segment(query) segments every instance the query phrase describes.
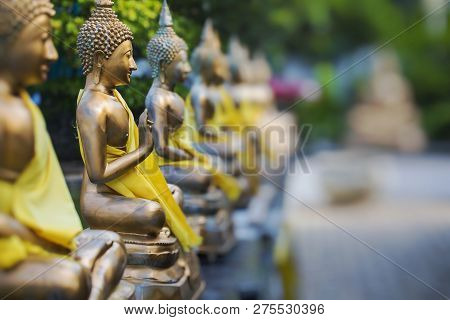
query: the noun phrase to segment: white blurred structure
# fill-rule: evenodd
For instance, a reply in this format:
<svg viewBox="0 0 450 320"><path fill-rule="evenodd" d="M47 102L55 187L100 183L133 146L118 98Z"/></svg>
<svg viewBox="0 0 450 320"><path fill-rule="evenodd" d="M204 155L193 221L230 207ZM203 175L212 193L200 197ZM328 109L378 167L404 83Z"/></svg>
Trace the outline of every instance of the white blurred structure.
<svg viewBox="0 0 450 320"><path fill-rule="evenodd" d="M373 74L369 82L369 85L361 103L355 106L355 108L350 112L348 120L351 131L350 136L350 143L362 144L392 148L407 152L415 152L422 151L426 145L426 139L425 134L421 126L419 113L413 101L412 91L406 79L402 76L397 58L392 52L383 52L375 57Z"/></svg>

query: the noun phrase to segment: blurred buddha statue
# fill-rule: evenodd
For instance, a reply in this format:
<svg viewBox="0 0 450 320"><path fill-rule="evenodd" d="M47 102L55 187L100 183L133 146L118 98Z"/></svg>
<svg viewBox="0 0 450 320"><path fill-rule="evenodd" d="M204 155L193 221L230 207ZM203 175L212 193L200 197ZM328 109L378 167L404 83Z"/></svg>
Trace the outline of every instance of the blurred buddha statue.
<svg viewBox="0 0 450 320"><path fill-rule="evenodd" d="M42 115L25 90L27 86L39 84L46 81L50 63L57 60L58 54L52 41L50 20L54 13L53 6L48 0L1 0L0 5L0 282L0 298L25 299L104 299L110 297L121 279L126 263L126 253L123 243L118 235L109 231L84 230L66 184ZM129 285L127 294L119 298L131 298L134 293L134 287Z"/></svg>
<svg viewBox="0 0 450 320"><path fill-rule="evenodd" d="M193 129L191 139L201 151L220 156L218 163L222 163L225 171L239 177L240 186L245 192L248 188L248 184L239 169L243 146L239 136L227 135L239 121L239 114L233 100L224 85L225 81L229 78L229 68L227 58L222 52L220 39L213 27L212 22L209 18L205 23L200 44L193 52L192 63L194 74L194 83L186 100L185 111L185 123Z"/></svg>
<svg viewBox="0 0 450 320"><path fill-rule="evenodd" d="M290 113L278 110L270 83L272 76L272 70L264 54L259 52L250 58L249 50L235 37L230 40L228 57L231 73L231 80L227 86L239 111L239 117L244 127L251 128L256 134L253 141L248 141L249 146L253 142L256 154L254 158L258 159L255 173L264 176L266 180L270 179L272 183L258 183L258 193L249 206L249 212L250 220L256 224L263 224L267 219L267 215L271 204L278 193L277 189L273 185L273 181L281 185L285 170L296 149L297 141L297 127L295 119Z"/></svg>
<svg viewBox="0 0 450 320"><path fill-rule="evenodd" d="M385 52L375 56L373 74L371 78L365 95L362 103L357 104L350 113L348 119L351 132L351 142L359 144L365 144L396 149L408 152L417 152L423 150L426 144L426 137L421 125L419 112L416 107L413 101L413 95L410 86L407 81L401 73L397 57L391 52Z"/></svg>
<svg viewBox="0 0 450 320"><path fill-rule="evenodd" d="M223 157L232 156L235 150L228 146L224 140L222 130L226 129L228 125L234 125L233 120L227 119L233 116L238 116L234 103L224 87L224 83L229 77L229 68L226 56L222 53L220 40L217 34L213 28L211 20L207 20L204 27L200 44L193 52L192 59L192 63L195 79L186 103L186 108L189 112L185 120L192 126L198 130L197 135L193 138L196 142L205 141L218 141L217 147L222 151Z"/></svg>
<svg viewBox="0 0 450 320"><path fill-rule="evenodd" d="M223 219L222 214L226 213L220 209L227 207L227 200L233 202L239 199L241 191L238 181L232 176L220 171L209 156L196 150L193 144L192 133L195 128L189 127L185 117L185 102L174 90L176 84L183 82L191 71L191 67L188 60L188 48L184 40L177 36L173 28L171 13L166 1L164 1L159 23L159 28L156 34L150 41L147 48L148 56L154 80L146 98L146 107L151 118L154 123L153 134L156 152L159 157L159 164L169 182L179 182L180 187L191 197L195 195L194 199L210 199L206 208L211 214L219 211L220 215L215 215L215 223L219 224ZM189 210L191 214L204 213L201 207L196 210ZM209 241L205 240L205 245Z"/></svg>
<svg viewBox="0 0 450 320"><path fill-rule="evenodd" d="M178 244L187 252L200 244L201 239L189 225L180 207L183 201L183 195L180 189L173 185L168 185L158 165L156 156L153 152L152 125L148 118L146 111L141 115L137 126L130 109L116 88L130 84L132 72L137 69L133 56L132 34L129 28L119 20L112 8L114 2L96 0L96 7L79 32L77 46L86 79L85 89L80 92L78 99L77 118L80 148L85 166L81 196L81 206L82 212L91 228L108 228L119 233L124 240L128 255L128 264L124 278L136 284L136 298L152 299L193 298L201 291L202 284L199 273L198 261L192 255L184 255Z"/></svg>

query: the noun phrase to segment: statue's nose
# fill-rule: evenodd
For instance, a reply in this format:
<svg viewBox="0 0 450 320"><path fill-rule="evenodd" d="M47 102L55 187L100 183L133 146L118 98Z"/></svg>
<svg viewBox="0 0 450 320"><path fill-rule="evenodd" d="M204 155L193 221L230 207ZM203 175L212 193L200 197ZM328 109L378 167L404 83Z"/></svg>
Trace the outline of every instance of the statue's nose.
<svg viewBox="0 0 450 320"><path fill-rule="evenodd" d="M47 42L46 47L46 60L51 61L49 62L54 62L59 59L58 53L52 40L51 39Z"/></svg>

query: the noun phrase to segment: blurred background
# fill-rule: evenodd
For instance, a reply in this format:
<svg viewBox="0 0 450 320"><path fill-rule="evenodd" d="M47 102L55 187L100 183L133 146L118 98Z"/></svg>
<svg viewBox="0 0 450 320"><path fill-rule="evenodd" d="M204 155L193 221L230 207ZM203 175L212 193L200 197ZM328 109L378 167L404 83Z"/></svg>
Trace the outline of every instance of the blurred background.
<svg viewBox="0 0 450 320"><path fill-rule="evenodd" d="M206 277L217 278L217 273L235 275L238 267L244 275L236 278L240 289L238 295L224 283L213 283L208 295L212 298L260 297L271 298L289 297L319 299L438 299L450 297L450 40L449 5L447 0L247 0L170 0L169 4L173 13L176 31L193 49L198 43L204 21L210 16L221 36L226 51L230 36L237 35L253 52L263 51L274 69L271 83L279 110L292 112L296 117L299 128L308 127L297 152L301 161L294 161L279 187L266 224L252 237L254 225L243 229L245 213L237 214L238 233L246 240L257 239L257 250L248 242L249 247L240 247L234 257L219 266L205 268ZM77 32L93 6L93 0L54 0L57 12L53 24L60 60L53 66L49 82L31 90L34 99L41 105L58 154L67 173L78 172L80 161L75 128L76 97L84 82L75 49ZM157 29L157 19L161 4L158 0L118 0L115 7L119 16L134 32L135 57L139 67L130 87L120 89L129 105L137 115L143 110L145 96L151 83L145 52L146 44ZM241 261L249 252L258 255L254 260ZM178 87L178 92L185 96L189 89ZM278 269L271 265L273 251Z"/></svg>

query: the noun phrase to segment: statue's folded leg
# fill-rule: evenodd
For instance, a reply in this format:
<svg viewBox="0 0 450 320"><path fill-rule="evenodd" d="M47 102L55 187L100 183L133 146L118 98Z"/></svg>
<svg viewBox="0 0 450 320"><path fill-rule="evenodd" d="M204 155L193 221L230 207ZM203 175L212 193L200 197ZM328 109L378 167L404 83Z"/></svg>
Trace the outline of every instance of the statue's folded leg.
<svg viewBox="0 0 450 320"><path fill-rule="evenodd" d="M111 293L120 281L126 266L126 252L125 247L119 235L110 231L98 230L86 230L77 237L78 247L75 257L84 267L91 271L92 290L89 299L106 299Z"/></svg>
<svg viewBox="0 0 450 320"><path fill-rule="evenodd" d="M91 229L105 229L116 232L142 234L157 235L165 223L165 214L158 202L137 198L129 198L109 193L82 192L81 201L81 210Z"/></svg>
<svg viewBox="0 0 450 320"><path fill-rule="evenodd" d="M78 263L69 258L60 258L32 257L20 263L12 269L6 270L0 270L0 299L32 299L45 300L64 299L75 300L88 298L91 286L89 273Z"/></svg>

